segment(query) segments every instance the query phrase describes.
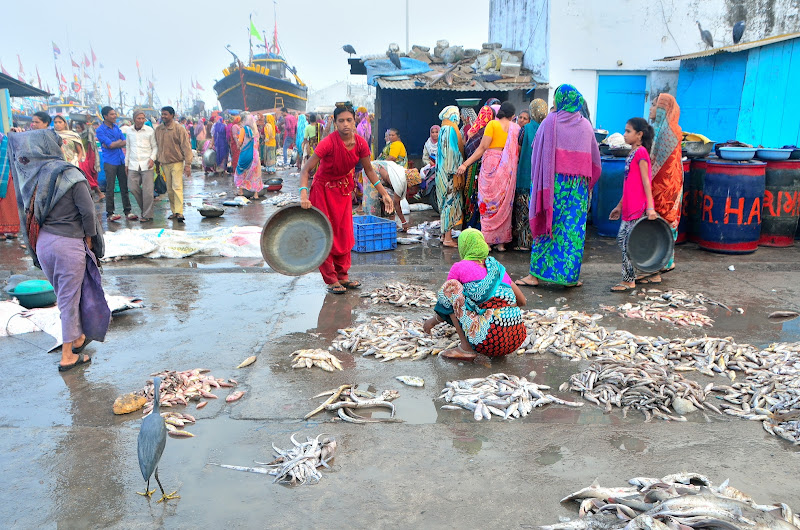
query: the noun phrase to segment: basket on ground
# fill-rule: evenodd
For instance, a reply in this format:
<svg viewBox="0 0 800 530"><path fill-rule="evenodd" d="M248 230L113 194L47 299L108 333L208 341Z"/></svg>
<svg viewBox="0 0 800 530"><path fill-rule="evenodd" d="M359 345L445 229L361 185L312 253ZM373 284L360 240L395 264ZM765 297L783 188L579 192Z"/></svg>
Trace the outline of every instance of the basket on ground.
<svg viewBox="0 0 800 530"><path fill-rule="evenodd" d="M353 225L355 241L355 245L353 249L357 252L372 252L396 249L397 243L397 229L394 221L370 215L353 217Z"/></svg>

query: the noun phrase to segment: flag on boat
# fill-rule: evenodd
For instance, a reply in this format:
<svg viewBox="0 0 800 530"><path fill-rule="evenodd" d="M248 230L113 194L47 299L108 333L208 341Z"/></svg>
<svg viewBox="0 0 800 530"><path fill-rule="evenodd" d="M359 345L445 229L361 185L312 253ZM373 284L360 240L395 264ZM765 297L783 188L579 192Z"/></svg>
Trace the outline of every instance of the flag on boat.
<svg viewBox="0 0 800 530"><path fill-rule="evenodd" d="M197 82L195 83L196 87L194 87L198 90L204 90L200 84L198 83L200 82Z"/></svg>
<svg viewBox="0 0 800 530"><path fill-rule="evenodd" d="M50 41L52 42L52 46L54 57L56 59L61 52L57 45L54 42Z"/></svg>
<svg viewBox="0 0 800 530"><path fill-rule="evenodd" d="M250 30L251 35L257 38L258 40L263 42L263 39L261 35L258 31L251 19L250 24L251 27Z"/></svg>
<svg viewBox="0 0 800 530"><path fill-rule="evenodd" d="M120 80L126 80L125 76L118 70L118 76Z"/></svg>
<svg viewBox="0 0 800 530"><path fill-rule="evenodd" d="M18 55L18 61L19 69L19 73L24 76L24 70L19 53Z"/></svg>
<svg viewBox="0 0 800 530"><path fill-rule="evenodd" d="M86 54L84 52L84 57L83 64L85 67L89 67L91 63L90 62Z"/></svg>
<svg viewBox="0 0 800 530"><path fill-rule="evenodd" d="M80 68L80 65L76 62L74 60L71 56L71 63L73 68Z"/></svg>
<svg viewBox="0 0 800 530"><path fill-rule="evenodd" d="M90 49L92 58L92 63L94 66L95 62L96 64L97 58L94 52L92 47L90 45Z"/></svg>
<svg viewBox="0 0 800 530"><path fill-rule="evenodd" d="M0 63L0 70L4 75L8 75L10 76L9 72L5 69L1 62Z"/></svg>

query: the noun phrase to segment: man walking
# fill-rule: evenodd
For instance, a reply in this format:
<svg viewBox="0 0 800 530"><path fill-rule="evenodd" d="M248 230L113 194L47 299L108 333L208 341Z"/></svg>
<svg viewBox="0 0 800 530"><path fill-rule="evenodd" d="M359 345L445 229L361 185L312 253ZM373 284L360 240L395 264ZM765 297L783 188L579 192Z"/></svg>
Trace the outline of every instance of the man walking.
<svg viewBox="0 0 800 530"><path fill-rule="evenodd" d="M189 177L191 173L192 151L188 134L184 128L175 121L175 109L170 106L166 106L161 109L162 124L155 129L155 135L157 147L157 159L160 164L166 183L172 214L168 217L179 222L184 222L183 207L183 176Z"/></svg>
<svg viewBox="0 0 800 530"><path fill-rule="evenodd" d="M127 133L126 166L128 177L128 186L141 210L140 222L151 222L153 217L154 185L154 173L153 169L158 151L153 128L145 124L146 116L142 110L135 110L133 114L133 125Z"/></svg>
<svg viewBox="0 0 800 530"><path fill-rule="evenodd" d="M107 217L108 221L117 221L122 217L115 213L115 192L116 182L118 179L123 207L123 213L131 220L136 220L138 216L132 215L125 168L125 156L122 148L126 145L126 141L120 128L116 125L117 113L111 106L101 108L103 122L96 131L96 135L101 144L103 150L104 168L106 179L105 197Z"/></svg>

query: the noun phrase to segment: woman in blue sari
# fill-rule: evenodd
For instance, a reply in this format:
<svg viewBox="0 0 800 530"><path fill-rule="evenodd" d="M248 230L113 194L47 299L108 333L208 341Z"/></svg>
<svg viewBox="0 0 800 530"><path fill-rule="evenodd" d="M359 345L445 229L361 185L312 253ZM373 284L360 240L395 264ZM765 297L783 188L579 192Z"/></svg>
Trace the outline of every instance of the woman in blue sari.
<svg viewBox="0 0 800 530"><path fill-rule="evenodd" d="M473 360L480 354L490 357L504 356L518 349L527 336L520 308L526 305L525 296L511 280L504 268L495 258L489 256L489 247L480 231L470 228L463 231L458 239L458 249L461 260L453 265L446 281L437 295L436 315L425 322L424 331L431 334L433 327L442 322L449 322L455 326L461 341L459 347L441 352L442 357L460 360Z"/></svg>
<svg viewBox="0 0 800 530"><path fill-rule="evenodd" d="M512 231L514 250L530 250L532 242L529 219L529 206L532 169L531 160L534 139L541 123L547 115L548 109L545 101L537 98L530 103L530 120L522 129L520 136L520 157L518 166L514 206L512 214Z"/></svg>

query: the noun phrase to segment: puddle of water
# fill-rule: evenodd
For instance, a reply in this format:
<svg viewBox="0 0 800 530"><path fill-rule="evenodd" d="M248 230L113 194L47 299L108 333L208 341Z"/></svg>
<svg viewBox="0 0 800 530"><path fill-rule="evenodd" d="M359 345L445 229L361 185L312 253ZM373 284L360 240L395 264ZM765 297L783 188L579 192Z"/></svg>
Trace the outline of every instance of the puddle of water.
<svg viewBox="0 0 800 530"><path fill-rule="evenodd" d="M650 450L646 442L636 437L625 435L620 435L613 437L609 440L612 447L628 452L639 453L645 454Z"/></svg>
<svg viewBox="0 0 800 530"><path fill-rule="evenodd" d="M547 466L555 464L563 459L562 447L558 445L549 445L537 453L537 456L535 460L539 465Z"/></svg>

